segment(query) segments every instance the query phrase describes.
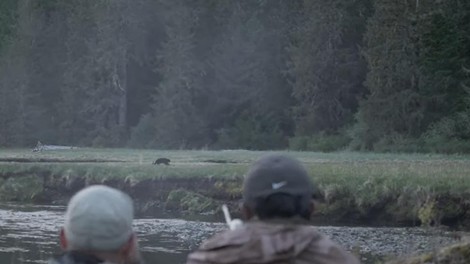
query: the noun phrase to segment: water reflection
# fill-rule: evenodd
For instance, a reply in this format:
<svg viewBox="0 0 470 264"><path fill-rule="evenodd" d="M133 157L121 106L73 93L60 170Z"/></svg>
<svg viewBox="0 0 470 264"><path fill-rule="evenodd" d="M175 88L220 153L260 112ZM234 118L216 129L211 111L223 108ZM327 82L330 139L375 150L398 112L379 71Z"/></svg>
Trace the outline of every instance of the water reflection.
<svg viewBox="0 0 470 264"><path fill-rule="evenodd" d="M58 241L58 232L63 223L63 214L65 207L56 206L52 207L11 205L0 206L0 263L45 263L50 256L60 252ZM157 262L164 263L184 263L188 252L195 247L208 236L224 228L223 224L186 221L178 219L137 219L134 225L139 237L142 253L149 264Z"/></svg>

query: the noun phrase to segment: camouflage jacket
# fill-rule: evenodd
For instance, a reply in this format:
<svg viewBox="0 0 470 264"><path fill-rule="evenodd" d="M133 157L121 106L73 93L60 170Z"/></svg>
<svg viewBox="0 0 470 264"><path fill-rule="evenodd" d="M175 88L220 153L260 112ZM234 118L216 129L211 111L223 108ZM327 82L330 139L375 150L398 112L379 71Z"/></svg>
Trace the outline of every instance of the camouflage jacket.
<svg viewBox="0 0 470 264"><path fill-rule="evenodd" d="M85 254L80 253L75 251L70 251L72 252L67 252L59 256L53 258L49 260L48 264L106 264L104 263L111 264L108 262L106 262L102 260L91 255Z"/></svg>
<svg viewBox="0 0 470 264"><path fill-rule="evenodd" d="M325 236L321 234L312 226L281 222L275 222L271 223L254 221L246 223L238 229L224 232L216 235L212 238L202 244L199 249L188 256L187 263L190 264L242 264L257 263L263 264L272 263L281 264L285 263L296 264L312 263L313 264L360 264L359 260L354 256L340 247Z"/></svg>

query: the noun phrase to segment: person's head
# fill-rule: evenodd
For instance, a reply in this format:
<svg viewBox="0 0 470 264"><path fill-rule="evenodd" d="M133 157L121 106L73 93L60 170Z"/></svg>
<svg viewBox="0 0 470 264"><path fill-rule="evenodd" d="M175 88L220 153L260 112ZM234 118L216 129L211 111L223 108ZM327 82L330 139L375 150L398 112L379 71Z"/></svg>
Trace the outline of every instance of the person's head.
<svg viewBox="0 0 470 264"><path fill-rule="evenodd" d="M313 212L314 209L313 202L314 187L306 169L299 161L287 156L276 154L270 154L262 157L253 164L245 177L243 185L243 201L242 212L245 218L250 219L254 217L264 220L279 218L285 218L300 217L308 220Z"/></svg>
<svg viewBox="0 0 470 264"><path fill-rule="evenodd" d="M130 197L126 194L118 190L102 185L93 185L80 191L72 197L68 205L65 217L65 223L60 233L60 243L62 248L67 251L78 251L93 255L104 260L120 263L131 263L139 261L139 257L136 237L132 227L134 212L133 203Z"/></svg>

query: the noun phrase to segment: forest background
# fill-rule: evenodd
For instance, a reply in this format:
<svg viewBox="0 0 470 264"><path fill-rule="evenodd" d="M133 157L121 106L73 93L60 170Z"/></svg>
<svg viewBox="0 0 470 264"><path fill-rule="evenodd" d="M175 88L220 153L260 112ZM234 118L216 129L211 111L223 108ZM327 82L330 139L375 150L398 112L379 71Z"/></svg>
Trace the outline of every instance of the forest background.
<svg viewBox="0 0 470 264"><path fill-rule="evenodd" d="M0 147L33 147L39 139L42 143L100 147L120 147L170 149L284 149L318 151L350 150L409 152L470 153L470 1L466 0L333 0L329 1L319 0L92 0L0 0Z"/></svg>

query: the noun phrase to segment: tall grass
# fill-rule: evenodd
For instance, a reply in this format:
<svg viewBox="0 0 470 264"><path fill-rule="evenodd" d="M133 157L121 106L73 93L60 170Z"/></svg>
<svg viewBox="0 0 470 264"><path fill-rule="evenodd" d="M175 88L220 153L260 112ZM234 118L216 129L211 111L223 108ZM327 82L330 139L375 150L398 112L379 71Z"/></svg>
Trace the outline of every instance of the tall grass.
<svg viewBox="0 0 470 264"><path fill-rule="evenodd" d="M11 158L25 158L34 161L29 163L0 162L0 175L17 174L30 174L51 173L57 175L84 176L102 178L118 178L132 176L138 179L151 178L180 177L240 177L245 174L251 162L269 152L263 151L247 151L243 150L225 151L163 151L124 149L92 149L85 148L74 150L46 151L39 153L34 153L29 150L19 149L0 149L0 159ZM386 154L378 154L349 152L327 153L277 151L297 158L304 162L316 182L320 185L331 185L338 184L359 192L366 185L385 186L390 189L401 189L407 187L428 187L433 191L470 192L470 156L460 155ZM71 162L33 162L39 158L44 159L50 158L67 160L96 159L122 162L77 163ZM171 166L157 165L152 165L153 160L160 157L166 157L171 159ZM211 163L207 160L219 160L228 161L234 163Z"/></svg>
<svg viewBox="0 0 470 264"><path fill-rule="evenodd" d="M349 152L325 153L280 151L276 152L293 156L304 162L319 190L320 196L326 200L327 207L322 213L334 215L346 214L351 212L362 217L368 217L373 210L379 210L385 215L390 214L398 219L426 221L430 223L437 221L445 215L449 218L458 217L464 213L460 207L470 202L470 167L469 156L459 155L387 154L378 154ZM32 162L26 163L0 162L0 176L29 175L49 175L64 176L68 178L78 176L96 180L119 179L129 179L135 182L144 179L187 178L201 178L238 179L240 183L251 162L269 152L239 150L229 151L162 151L123 149L87 149L52 151L33 153L28 150L5 150L0 150L0 159L11 158L25 158L33 160L51 158L72 161L96 159L118 161L122 162ZM153 160L160 157L171 158L171 166L152 165ZM227 161L231 163L213 163L208 160ZM234 188L239 192L241 188Z"/></svg>

